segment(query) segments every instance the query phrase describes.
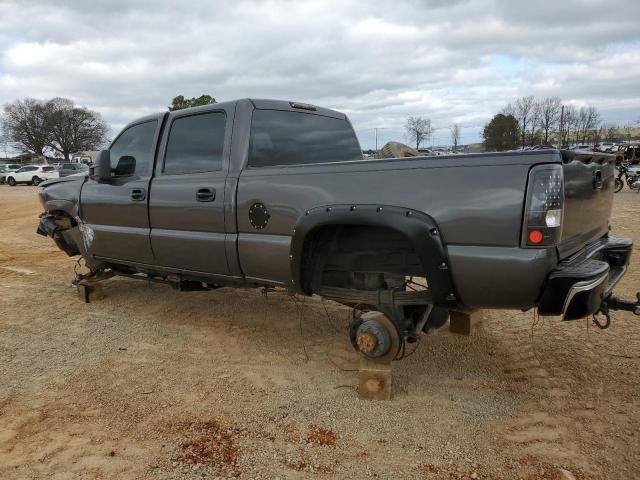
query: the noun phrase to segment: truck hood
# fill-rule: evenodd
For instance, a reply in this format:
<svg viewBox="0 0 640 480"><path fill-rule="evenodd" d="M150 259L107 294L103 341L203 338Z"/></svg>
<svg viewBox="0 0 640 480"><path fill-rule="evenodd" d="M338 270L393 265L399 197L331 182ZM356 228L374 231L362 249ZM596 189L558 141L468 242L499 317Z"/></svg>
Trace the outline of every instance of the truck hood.
<svg viewBox="0 0 640 480"><path fill-rule="evenodd" d="M82 182L86 176L85 174L77 174L73 175L51 179L41 183L39 186L41 188L46 188L52 185L65 182L70 182L74 181L78 182Z"/></svg>

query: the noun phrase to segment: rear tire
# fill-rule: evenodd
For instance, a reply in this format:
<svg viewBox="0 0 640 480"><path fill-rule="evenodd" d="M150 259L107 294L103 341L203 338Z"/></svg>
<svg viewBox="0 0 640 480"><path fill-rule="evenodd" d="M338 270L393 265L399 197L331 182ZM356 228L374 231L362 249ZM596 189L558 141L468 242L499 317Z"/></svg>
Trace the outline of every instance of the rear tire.
<svg viewBox="0 0 640 480"><path fill-rule="evenodd" d="M13 177L9 177L7 181L7 182L10 186L15 187L17 183Z"/></svg>
<svg viewBox="0 0 640 480"><path fill-rule="evenodd" d="M38 186L42 181L39 177L35 176L32 178L32 182L31 182L33 186Z"/></svg>
<svg viewBox="0 0 640 480"><path fill-rule="evenodd" d="M617 193L621 191L624 185L624 183L620 178L616 178L615 180L614 187L614 193Z"/></svg>

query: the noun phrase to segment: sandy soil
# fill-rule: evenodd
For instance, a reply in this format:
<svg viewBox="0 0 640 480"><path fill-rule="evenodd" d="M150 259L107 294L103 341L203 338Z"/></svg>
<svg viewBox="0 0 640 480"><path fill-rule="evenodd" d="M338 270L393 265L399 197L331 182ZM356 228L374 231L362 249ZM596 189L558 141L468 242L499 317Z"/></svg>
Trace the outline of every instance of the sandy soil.
<svg viewBox="0 0 640 480"><path fill-rule="evenodd" d="M34 234L40 208L33 187L0 187L0 479L63 479L336 478L627 479L640 478L640 321L627 313L615 313L611 329L602 332L586 321L563 323L556 318L535 319L534 313L488 311L481 329L472 337L454 336L445 329L422 339L414 355L394 365L394 396L391 402L367 402L356 399L357 357L351 350L346 333L349 311L335 304L312 299L294 301L279 292L263 297L258 290L225 290L181 294L166 287L121 278L104 284L106 298L90 304L80 303L70 282L76 261L57 250L52 241ZM627 190L615 197L614 232L640 238L640 196ZM631 297L640 286L640 257L635 257L633 266L617 293Z"/></svg>

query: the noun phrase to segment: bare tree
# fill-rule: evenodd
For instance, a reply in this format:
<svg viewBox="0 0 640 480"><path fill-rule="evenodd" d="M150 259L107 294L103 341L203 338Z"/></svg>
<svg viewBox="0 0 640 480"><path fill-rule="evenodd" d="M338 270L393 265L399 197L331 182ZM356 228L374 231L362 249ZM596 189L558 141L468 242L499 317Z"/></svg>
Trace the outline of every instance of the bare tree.
<svg viewBox="0 0 640 480"><path fill-rule="evenodd" d="M578 112L576 108L571 105L566 105L564 111L564 115L562 119L562 125L563 131L561 132L562 140L562 144L567 144L571 143L571 137L572 133L577 127Z"/></svg>
<svg viewBox="0 0 640 480"><path fill-rule="evenodd" d="M610 142L612 142L617 138L619 129L617 125L614 123L608 123L605 127L605 139Z"/></svg>
<svg viewBox="0 0 640 480"><path fill-rule="evenodd" d="M541 102L534 100L533 106L530 113L530 119L529 123L530 125L530 129L528 134L529 138L529 145L533 146L539 142L538 128L540 124L541 116Z"/></svg>
<svg viewBox="0 0 640 480"><path fill-rule="evenodd" d="M73 101L63 98L55 98L46 103L46 110L47 126L50 132L50 147L64 156L65 160L68 161L71 153L86 150L98 150L106 141L108 127L99 113L74 105Z"/></svg>
<svg viewBox="0 0 640 480"><path fill-rule="evenodd" d="M558 97L546 97L540 101L539 105L540 111L540 125L541 129L544 133L544 144L549 144L549 133L555 129L558 123L561 112L561 99Z"/></svg>
<svg viewBox="0 0 640 480"><path fill-rule="evenodd" d="M431 121L422 117L412 117L414 116L408 118L407 122L405 125L406 134L409 140L416 145L416 150L419 149L420 145L431 136L432 129L431 128Z"/></svg>
<svg viewBox="0 0 640 480"><path fill-rule="evenodd" d="M43 155L49 143L50 135L47 127L46 108L45 103L35 99L28 98L22 101L18 100L4 106L4 111L1 122L2 130L5 141L15 148L22 151L38 155Z"/></svg>
<svg viewBox="0 0 640 480"><path fill-rule="evenodd" d="M600 114L594 106L589 106L585 107L581 107L578 113L578 130L577 135L584 144L587 140L590 132L598 128L601 122Z"/></svg>
<svg viewBox="0 0 640 480"><path fill-rule="evenodd" d="M461 135L460 128L459 124L455 123L450 127L451 131L451 141L454 153L457 150Z"/></svg>
<svg viewBox="0 0 640 480"><path fill-rule="evenodd" d="M511 113L507 110L511 110L518 121L520 126L522 141L522 148L524 148L526 144L526 138L528 130L530 126L532 113L535 107L535 101L533 96L528 96L517 99L512 108L510 104L504 112Z"/></svg>

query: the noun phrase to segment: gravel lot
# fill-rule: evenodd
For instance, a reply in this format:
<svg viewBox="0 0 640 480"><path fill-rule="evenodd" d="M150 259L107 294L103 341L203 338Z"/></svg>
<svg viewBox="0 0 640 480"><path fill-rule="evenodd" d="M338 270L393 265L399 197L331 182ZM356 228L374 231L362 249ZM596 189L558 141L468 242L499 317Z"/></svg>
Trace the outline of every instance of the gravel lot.
<svg viewBox="0 0 640 480"><path fill-rule="evenodd" d="M165 286L118 278L104 283L105 299L86 305L80 302L70 284L76 260L58 251L51 240L35 235L39 207L33 187L0 187L0 479L59 479L344 478L614 479L640 479L640 320L627 313L616 313L610 330L600 331L586 321L563 323L556 317L536 320L533 313L487 311L483 325L473 337L454 336L445 329L423 338L412 357L394 364L394 396L391 402L367 402L356 399L357 357L350 349L346 332L349 311L338 305L313 299L293 300L278 292L263 297L258 290L223 289L212 292L178 293ZM614 232L640 238L640 195L625 190L615 198ZM616 293L632 297L640 287L640 257L636 255L634 264Z"/></svg>

